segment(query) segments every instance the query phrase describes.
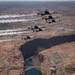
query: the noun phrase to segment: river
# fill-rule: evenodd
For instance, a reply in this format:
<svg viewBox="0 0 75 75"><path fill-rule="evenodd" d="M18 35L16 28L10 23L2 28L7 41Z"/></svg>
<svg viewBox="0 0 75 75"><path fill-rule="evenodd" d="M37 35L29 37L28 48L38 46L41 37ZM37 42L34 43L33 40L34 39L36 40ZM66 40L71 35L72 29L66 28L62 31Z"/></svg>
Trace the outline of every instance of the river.
<svg viewBox="0 0 75 75"><path fill-rule="evenodd" d="M66 43L74 42L75 40L75 34L73 34L71 35L57 36L52 37L48 39L38 38L39 39L34 39L28 42L27 42L20 47L20 51L22 52L25 62L26 62L26 59L32 57L30 56L34 56L36 52L41 52L37 50L40 48L42 48L47 49L52 47L55 46ZM40 75L39 71L35 68L33 68L27 71L27 75ZM33 65L32 61L28 61L25 65L26 66L32 66ZM35 64L37 62L36 60Z"/></svg>

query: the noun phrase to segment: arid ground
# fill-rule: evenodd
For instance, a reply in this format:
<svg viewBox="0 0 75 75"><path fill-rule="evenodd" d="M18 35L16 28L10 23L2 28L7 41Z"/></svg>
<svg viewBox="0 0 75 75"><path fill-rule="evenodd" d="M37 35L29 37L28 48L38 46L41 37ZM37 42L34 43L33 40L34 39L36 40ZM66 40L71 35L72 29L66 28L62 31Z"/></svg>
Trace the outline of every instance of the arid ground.
<svg viewBox="0 0 75 75"><path fill-rule="evenodd" d="M34 66L40 66L40 70L42 74L43 75L50 75L51 71L50 69L52 66L56 66L57 68L57 74L55 75L75 75L75 2L51 2L53 3L45 2L10 2L6 2L2 3L1 1L0 6L0 16L3 15L18 14L22 15L23 14L37 14L38 10L36 9L40 9L41 11L45 11L43 10L48 9L50 11L57 11L58 13L54 15L59 17L60 22L53 23L51 24L47 23L43 20L34 21L22 22L4 23L0 23L0 30L15 29L15 30L21 28L19 29L24 29L29 27L31 26L35 26L37 22L37 25L42 25L46 27L48 29L44 31L34 32L30 31L29 33L25 33L10 35L4 35L0 36L0 75L30 75L27 71L26 73L24 66L25 68L26 59L31 58ZM30 16L18 17L11 18L9 17L8 19L31 19L29 18L33 19L35 18L37 19L41 17L41 16L36 15L32 16L34 15ZM44 59L42 62L39 61L38 56L39 54L43 55ZM27 36L34 36L34 38L29 39L25 40L21 38ZM7 19L8 18L0 18L0 20L5 19ZM29 31L29 29L26 30ZM68 67L71 66L70 68ZM4 41L5 40L7 41ZM25 74L24 73L25 71Z"/></svg>

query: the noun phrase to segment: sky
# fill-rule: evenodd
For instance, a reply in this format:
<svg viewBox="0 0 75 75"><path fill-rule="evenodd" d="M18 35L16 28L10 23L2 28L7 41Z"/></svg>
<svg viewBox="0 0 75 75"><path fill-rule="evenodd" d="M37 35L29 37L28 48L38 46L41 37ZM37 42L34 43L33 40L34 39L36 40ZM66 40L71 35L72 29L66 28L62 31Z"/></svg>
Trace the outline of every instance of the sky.
<svg viewBox="0 0 75 75"><path fill-rule="evenodd" d="M75 0L0 0L1 1L75 1Z"/></svg>

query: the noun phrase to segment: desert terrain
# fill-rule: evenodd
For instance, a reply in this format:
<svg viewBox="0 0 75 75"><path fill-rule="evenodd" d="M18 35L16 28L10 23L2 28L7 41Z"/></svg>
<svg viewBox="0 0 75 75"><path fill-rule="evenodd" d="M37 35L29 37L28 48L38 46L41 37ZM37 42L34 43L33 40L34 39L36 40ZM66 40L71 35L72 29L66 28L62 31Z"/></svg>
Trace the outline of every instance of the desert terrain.
<svg viewBox="0 0 75 75"><path fill-rule="evenodd" d="M50 3L44 2L46 3L32 2L33 3L26 2L28 3L20 2L22 3L18 2L8 2L6 3L0 3L0 75L37 75L52 75L51 72L51 70L52 66L56 66L57 69L56 74L57 75L75 75L75 2L54 2ZM37 9L39 9L43 12L46 8L47 9L50 11L56 11L59 13L52 15L60 17L56 20L60 20L59 22L51 23L46 23L44 19L43 21L41 18L42 17L37 15L38 11ZM36 26L42 26L46 28L46 30L36 31L31 29L30 27L34 28L33 27ZM11 20L10 24L8 21L5 23L4 23L5 21L3 20L9 20L11 19ZM11 21L14 19L14 20L16 19L18 20L17 22L15 21L16 22ZM32 20L32 19L36 19L37 20ZM32 36L32 38L30 37L27 36ZM12 16L14 15L15 15L13 18ZM20 22L18 19L22 19L20 20ZM3 14L4 16L4 17L2 16ZM21 21L21 20L25 20L23 21ZM17 15L14 14L19 14ZM32 14L34 15L31 15ZM29 16L26 16L27 15Z"/></svg>

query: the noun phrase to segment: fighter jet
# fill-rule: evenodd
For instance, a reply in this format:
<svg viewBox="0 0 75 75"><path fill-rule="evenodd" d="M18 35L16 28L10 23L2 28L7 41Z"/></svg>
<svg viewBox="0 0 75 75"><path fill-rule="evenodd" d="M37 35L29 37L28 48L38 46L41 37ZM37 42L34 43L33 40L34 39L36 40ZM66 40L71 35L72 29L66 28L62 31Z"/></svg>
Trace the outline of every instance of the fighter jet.
<svg viewBox="0 0 75 75"><path fill-rule="evenodd" d="M60 18L58 16L46 15L48 16L44 16L42 19L48 20L53 19Z"/></svg>
<svg viewBox="0 0 75 75"><path fill-rule="evenodd" d="M49 15L57 13L58 12L52 11L48 11L47 9L44 11L40 11L42 10L37 9L39 12L37 14L42 16Z"/></svg>

